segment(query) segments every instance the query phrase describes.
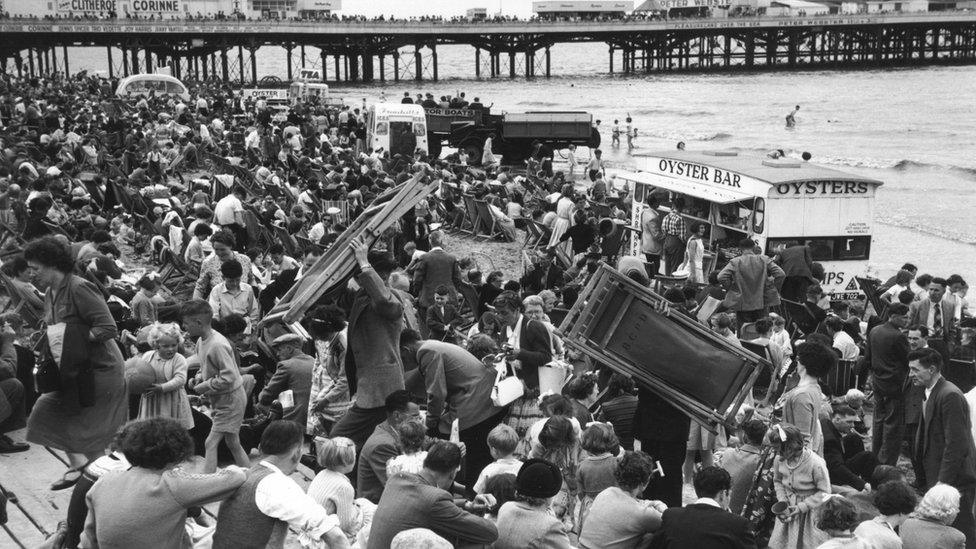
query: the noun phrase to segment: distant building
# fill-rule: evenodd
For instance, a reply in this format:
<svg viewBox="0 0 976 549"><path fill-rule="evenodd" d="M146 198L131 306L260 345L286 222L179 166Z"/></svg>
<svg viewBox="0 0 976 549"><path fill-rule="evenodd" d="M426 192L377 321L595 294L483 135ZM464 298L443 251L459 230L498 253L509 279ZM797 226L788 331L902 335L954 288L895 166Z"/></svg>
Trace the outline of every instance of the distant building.
<svg viewBox="0 0 976 549"><path fill-rule="evenodd" d="M780 16L806 16L825 15L829 14L830 10L827 5L803 0L772 0L766 11L767 15Z"/></svg>
<svg viewBox="0 0 976 549"><path fill-rule="evenodd" d="M633 1L617 1L611 0L589 1L555 1L533 1L533 13L544 19L618 19L623 18L634 9Z"/></svg>
<svg viewBox="0 0 976 549"><path fill-rule="evenodd" d="M119 17L131 17L161 19L172 19L190 16L211 16L221 13L228 16L239 12L246 17L257 18L261 17L282 18L300 17L307 18L321 18L341 9L341 0L4 0L4 9L14 16L95 17L106 17L113 12Z"/></svg>

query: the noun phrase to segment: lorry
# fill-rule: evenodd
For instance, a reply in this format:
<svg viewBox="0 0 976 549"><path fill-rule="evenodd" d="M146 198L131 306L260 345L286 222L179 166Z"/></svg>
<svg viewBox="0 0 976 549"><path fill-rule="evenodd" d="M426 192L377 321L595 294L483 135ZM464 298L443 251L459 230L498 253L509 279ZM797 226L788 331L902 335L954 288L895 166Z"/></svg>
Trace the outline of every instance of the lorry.
<svg viewBox="0 0 976 549"><path fill-rule="evenodd" d="M538 142L555 151L573 145L597 148L601 141L599 131L594 127L592 114L582 112L538 112L491 114L488 109L432 109L430 110L463 111L453 114L433 115L428 111L429 142L434 142L439 149L441 136L445 135L443 128L447 118L453 118L446 135L450 146L466 152L470 163L476 165L480 163L486 139L492 136L493 152L501 154L505 164L516 164L532 156L532 143ZM464 111L475 111L469 114Z"/></svg>

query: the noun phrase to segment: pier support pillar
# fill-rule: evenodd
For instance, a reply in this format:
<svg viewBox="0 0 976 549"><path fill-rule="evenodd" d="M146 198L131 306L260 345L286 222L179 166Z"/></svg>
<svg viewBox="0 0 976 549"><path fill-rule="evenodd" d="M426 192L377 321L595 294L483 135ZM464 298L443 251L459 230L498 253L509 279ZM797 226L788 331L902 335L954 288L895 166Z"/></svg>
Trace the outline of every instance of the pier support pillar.
<svg viewBox="0 0 976 549"><path fill-rule="evenodd" d="M152 74L153 72L152 55L148 47L144 48L146 70L147 74Z"/></svg>
<svg viewBox="0 0 976 549"><path fill-rule="evenodd" d="M221 48L221 61L222 77L225 82L229 82L229 65L227 52L227 48Z"/></svg>
<svg viewBox="0 0 976 549"><path fill-rule="evenodd" d="M394 77L394 82L400 82L400 53L398 49L393 52Z"/></svg>
<svg viewBox="0 0 976 549"><path fill-rule="evenodd" d="M794 31L789 33L788 40L788 67L795 67L797 62L797 56L798 44L799 37L797 32Z"/></svg>
<svg viewBox="0 0 976 549"><path fill-rule="evenodd" d="M323 82L326 82L328 79L328 57L326 52L324 48L320 46L320 59L322 75Z"/></svg>
<svg viewBox="0 0 976 549"><path fill-rule="evenodd" d="M754 35L750 33L746 36L745 41L745 65L750 68L754 66L755 56L755 44Z"/></svg>
<svg viewBox="0 0 976 549"><path fill-rule="evenodd" d="M550 48L548 45L545 49L545 74L546 78L551 78L551 59Z"/></svg>
<svg viewBox="0 0 976 549"><path fill-rule="evenodd" d="M436 48L436 43L432 43L430 46L432 58L432 75L435 82L439 80L438 69L438 56Z"/></svg>
<svg viewBox="0 0 976 549"><path fill-rule="evenodd" d="M69 65L68 50L66 45L62 46L63 62L63 67L65 75L68 76L70 75Z"/></svg>
<svg viewBox="0 0 976 549"><path fill-rule="evenodd" d="M334 56L334 61L335 77L337 82L342 80L342 74L340 64L340 55Z"/></svg>
<svg viewBox="0 0 976 549"><path fill-rule="evenodd" d="M378 57L379 65L379 77L381 82L385 82L385 55L381 53Z"/></svg>
<svg viewBox="0 0 976 549"><path fill-rule="evenodd" d="M481 78L480 52L480 48L476 47L475 50L475 70L476 78Z"/></svg>
<svg viewBox="0 0 976 549"><path fill-rule="evenodd" d="M614 47L610 45L609 50L609 73L612 74L614 73Z"/></svg>
<svg viewBox="0 0 976 549"><path fill-rule="evenodd" d="M300 47L300 54L301 64L300 68L305 67L306 63L306 55L305 46L303 43Z"/></svg>
<svg viewBox="0 0 976 549"><path fill-rule="evenodd" d="M132 74L139 74L139 68L138 49L139 48L135 47L130 50L131 60L131 70Z"/></svg>
<svg viewBox="0 0 976 549"><path fill-rule="evenodd" d="M202 78L205 82L212 74L212 68L210 67L208 57L205 55L200 55L199 57L201 66Z"/></svg>
<svg viewBox="0 0 976 549"><path fill-rule="evenodd" d="M286 63L287 79L290 83L293 79L292 55L293 49L293 45L288 43L285 47L286 51Z"/></svg>
<svg viewBox="0 0 976 549"><path fill-rule="evenodd" d="M421 47L418 44L415 48L414 57L415 55L415 81L422 81L423 77L423 69L422 56L420 50Z"/></svg>
<svg viewBox="0 0 976 549"><path fill-rule="evenodd" d="M515 61L515 52L510 50L509 55L509 78L513 80L516 76Z"/></svg>
<svg viewBox="0 0 976 549"><path fill-rule="evenodd" d="M106 49L107 53L108 69L110 79L114 79L114 63L112 49L110 45Z"/></svg>
<svg viewBox="0 0 976 549"><path fill-rule="evenodd" d="M239 81L242 86L245 81L245 77L244 68L245 63L242 45L238 45L238 49Z"/></svg>
<svg viewBox="0 0 976 549"><path fill-rule="evenodd" d="M23 59L20 51L16 51L14 59L18 75L18 78L23 78L24 74L23 67Z"/></svg>
<svg viewBox="0 0 976 549"><path fill-rule="evenodd" d="M359 55L353 55L349 56L347 55L348 64L349 68L349 81L355 81L360 79L360 62Z"/></svg>
<svg viewBox="0 0 976 549"><path fill-rule="evenodd" d="M36 76L35 67L35 63L33 51L32 49L28 49L28 52L27 56L28 60L29 76L32 77Z"/></svg>
<svg viewBox="0 0 976 549"><path fill-rule="evenodd" d="M129 76L130 72L129 67L129 58L126 51L124 47L120 48L123 65L123 76L125 77Z"/></svg>
<svg viewBox="0 0 976 549"><path fill-rule="evenodd" d="M730 34L726 34L724 37L724 43L723 58L724 66L728 69L731 65L731 57L732 39Z"/></svg>
<svg viewBox="0 0 976 549"><path fill-rule="evenodd" d="M253 46L249 48L251 69L251 78L252 84L256 85L258 80L257 76L256 57L256 50L257 48Z"/></svg>
<svg viewBox="0 0 976 549"><path fill-rule="evenodd" d="M531 49L532 48L527 48L525 54L525 74L526 78L532 78L534 75L534 54Z"/></svg>

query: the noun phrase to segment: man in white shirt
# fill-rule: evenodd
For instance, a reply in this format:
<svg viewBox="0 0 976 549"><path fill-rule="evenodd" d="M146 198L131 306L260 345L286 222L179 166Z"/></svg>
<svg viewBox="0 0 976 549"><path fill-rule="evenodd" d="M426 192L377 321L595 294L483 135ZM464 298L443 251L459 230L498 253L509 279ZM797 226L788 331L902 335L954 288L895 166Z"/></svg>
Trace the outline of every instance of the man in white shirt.
<svg viewBox="0 0 976 549"><path fill-rule="evenodd" d="M860 354L860 349L849 334L844 331L844 323L838 316L830 316L823 322L833 340L833 348L839 351L843 360L852 360L857 358Z"/></svg>
<svg viewBox="0 0 976 549"><path fill-rule="evenodd" d="M283 548L289 528L297 532L299 541L304 546L312 545L319 540L324 541L330 549L346 549L350 545L339 525L338 516L328 513L293 480L288 476L295 472L303 451L303 429L293 421L279 420L272 422L265 430L260 441L261 461L248 471L248 478L236 493L221 503L212 545L213 549L235 549L243 547L265 547L275 549Z"/></svg>
<svg viewBox="0 0 976 549"><path fill-rule="evenodd" d="M232 193L220 199L214 206L214 222L218 225L233 232L235 236L238 248L241 250L246 249L247 241L246 223L244 219L244 211L243 202L246 198L246 192L242 187L236 186Z"/></svg>

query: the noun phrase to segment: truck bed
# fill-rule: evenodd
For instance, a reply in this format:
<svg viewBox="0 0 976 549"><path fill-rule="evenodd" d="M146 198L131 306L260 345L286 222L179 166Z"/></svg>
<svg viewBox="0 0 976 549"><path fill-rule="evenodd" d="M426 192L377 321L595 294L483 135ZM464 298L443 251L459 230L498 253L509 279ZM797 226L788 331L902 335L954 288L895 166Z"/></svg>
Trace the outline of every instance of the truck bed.
<svg viewBox="0 0 976 549"><path fill-rule="evenodd" d="M580 112L529 112L525 113L505 113L502 135L507 139L531 139L535 138L562 139L588 139L591 133L592 114Z"/></svg>

